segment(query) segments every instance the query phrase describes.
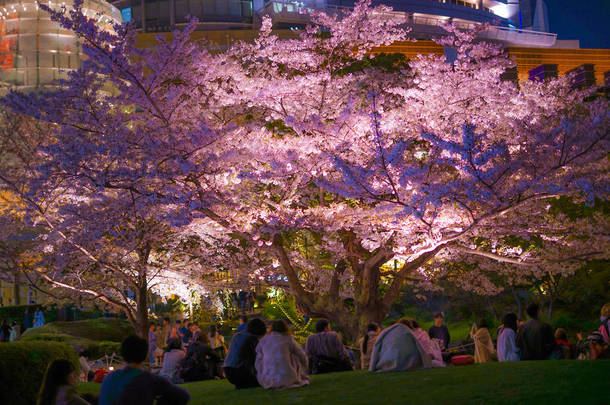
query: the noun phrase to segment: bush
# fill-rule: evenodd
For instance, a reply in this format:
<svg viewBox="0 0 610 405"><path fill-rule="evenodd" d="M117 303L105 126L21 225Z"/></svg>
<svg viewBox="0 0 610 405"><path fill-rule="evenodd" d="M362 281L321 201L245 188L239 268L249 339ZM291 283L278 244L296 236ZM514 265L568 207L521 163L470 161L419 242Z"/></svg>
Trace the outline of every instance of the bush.
<svg viewBox="0 0 610 405"><path fill-rule="evenodd" d="M99 318L95 319L74 321L61 321L48 323L41 327L28 329L22 336L30 336L42 334L64 334L79 338L97 341L115 341L119 342L123 340L128 336L134 333L133 327L127 321L113 318Z"/></svg>
<svg viewBox="0 0 610 405"><path fill-rule="evenodd" d="M76 370L79 370L78 358L72 347L63 343L38 341L34 342L16 342L4 344L0 344L0 404L23 405L31 405L36 403L36 398L41 385L45 370L52 361L59 359L69 359L75 366Z"/></svg>
<svg viewBox="0 0 610 405"><path fill-rule="evenodd" d="M106 341L99 341L101 342L76 337L64 334L44 333L38 333L36 334L26 335L19 340L22 342L57 342L64 343L72 347L76 352L85 351L89 359L92 360L100 358L107 354L110 355L113 353L120 354L120 342Z"/></svg>

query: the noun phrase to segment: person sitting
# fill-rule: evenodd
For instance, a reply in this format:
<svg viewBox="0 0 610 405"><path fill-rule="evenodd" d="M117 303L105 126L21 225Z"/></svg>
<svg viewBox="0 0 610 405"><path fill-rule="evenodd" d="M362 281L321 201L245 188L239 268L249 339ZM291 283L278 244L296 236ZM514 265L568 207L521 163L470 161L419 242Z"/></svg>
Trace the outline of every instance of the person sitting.
<svg viewBox="0 0 610 405"><path fill-rule="evenodd" d="M498 333L497 346L497 351L498 361L502 362L509 361L520 361L520 353L519 349L516 345L515 339L518 326L517 325L517 315L513 313L507 313L504 317L502 326Z"/></svg>
<svg viewBox="0 0 610 405"><path fill-rule="evenodd" d="M248 322L247 327L245 331L236 333L230 341L229 349L223 365L223 369L226 377L238 389L260 386L256 377L255 358L256 360L256 347L260 338L264 336L266 332L266 328L265 324L262 320L255 318Z"/></svg>
<svg viewBox="0 0 610 405"><path fill-rule="evenodd" d="M413 334L409 326L410 322L405 319L401 319L396 323L385 329L378 336L371 355L369 370L374 372L397 371L432 367L431 359Z"/></svg>
<svg viewBox="0 0 610 405"><path fill-rule="evenodd" d="M137 336L130 336L121 343L121 355L127 364L125 368L112 372L104 378L100 391L98 405L152 405L156 398L158 403L177 405L184 405L191 399L187 391L175 385L163 377L141 370L148 354L148 344L145 340Z"/></svg>
<svg viewBox="0 0 610 405"><path fill-rule="evenodd" d="M239 324L236 329L237 332L241 332L245 330L247 326L248 321L248 317L245 315L241 315L239 318Z"/></svg>
<svg viewBox="0 0 610 405"><path fill-rule="evenodd" d="M481 319L478 324L474 323L469 334L474 341L475 345L475 353L474 355L475 363L484 363L492 360L492 355L495 351L493 343L488 329L487 328L487 322L485 319Z"/></svg>
<svg viewBox="0 0 610 405"><path fill-rule="evenodd" d="M370 323L367 328L367 334L359 340L359 344L360 352L361 368L365 370L369 368L371 354L377 338L381 330L379 326L375 323Z"/></svg>
<svg viewBox="0 0 610 405"><path fill-rule="evenodd" d="M609 345L605 342L604 337L597 329L591 333L587 338L590 346L589 356L590 360L610 360L610 350L608 350Z"/></svg>
<svg viewBox="0 0 610 405"><path fill-rule="evenodd" d="M555 356L559 359L569 359L573 358L574 349L572 345L568 340L566 330L562 328L558 328L555 332L554 336L556 344L556 351L559 355Z"/></svg>
<svg viewBox="0 0 610 405"><path fill-rule="evenodd" d="M293 388L308 385L310 381L307 374L308 368L308 362L306 354L303 350L296 342L290 332L289 328L283 320L275 320L271 326L271 332L263 337L258 344L256 350L256 359L255 364L257 379L260 385L266 389L282 389Z"/></svg>
<svg viewBox="0 0 610 405"><path fill-rule="evenodd" d="M220 358L224 358L226 353L225 343L223 335L220 332L216 325L211 325L209 329L208 339L213 350L215 350L217 354Z"/></svg>
<svg viewBox="0 0 610 405"><path fill-rule="evenodd" d="M182 382L179 377L177 372L178 364L186 355L182 349L181 340L176 338L168 339L167 345L163 359L162 367L159 373L162 376L175 383L179 383Z"/></svg>
<svg viewBox="0 0 610 405"><path fill-rule="evenodd" d="M349 371L353 369L349 356L337 333L331 330L330 323L327 319L319 319L316 324L316 333L309 336L306 341L306 351L309 361L310 374L318 374L332 372Z"/></svg>
<svg viewBox="0 0 610 405"><path fill-rule="evenodd" d="M182 341L183 346L187 347L192 338L192 333L190 329L190 322L184 322L180 328L179 329L179 334Z"/></svg>
<svg viewBox="0 0 610 405"><path fill-rule="evenodd" d="M521 360L547 360L553 351L555 345L555 341L551 326L538 320L540 312L537 304L533 303L527 307L527 312L531 320L521 326L517 334L516 342L521 352Z"/></svg>
<svg viewBox="0 0 610 405"><path fill-rule="evenodd" d="M439 339L433 341L425 331L421 328L416 320L412 319L407 319L403 321L407 326L411 328L411 331L431 360L432 367L446 367L442 357L442 353L439 344L438 345Z"/></svg>
<svg viewBox="0 0 610 405"><path fill-rule="evenodd" d="M44 376L42 385L37 400L37 405L90 405L90 403L77 395L75 387L77 380L75 373L75 367L70 361L62 359L52 361L48 366Z"/></svg>
<svg viewBox="0 0 610 405"><path fill-rule="evenodd" d="M215 352L210 346L206 334L198 334L197 339L190 344L187 350L186 356L179 364L179 377L186 382L198 381L212 379L221 375L218 372L220 359Z"/></svg>
<svg viewBox="0 0 610 405"><path fill-rule="evenodd" d="M448 348L450 341L450 335L447 327L443 323L443 312L437 312L433 314L434 319L434 323L429 329L428 334L431 339L438 339L441 344L440 351L444 351Z"/></svg>

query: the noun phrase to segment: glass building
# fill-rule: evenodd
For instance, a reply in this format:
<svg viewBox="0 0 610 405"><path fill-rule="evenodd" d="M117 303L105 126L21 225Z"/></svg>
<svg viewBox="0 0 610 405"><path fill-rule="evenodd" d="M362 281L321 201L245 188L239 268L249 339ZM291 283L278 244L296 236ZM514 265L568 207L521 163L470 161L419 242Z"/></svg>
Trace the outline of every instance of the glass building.
<svg viewBox="0 0 610 405"><path fill-rule="evenodd" d="M80 67L82 58L81 47L79 41L73 32L62 28L58 23L51 21L50 15L39 7L37 1L26 0L21 2L9 1L0 1L0 83L4 87L17 86L23 88L35 88L56 83L58 79L65 77L67 72ZM83 10L87 16L95 20L102 26L108 29L112 29L112 23L122 22L120 11L108 3L100 0L84 0ZM70 2L49 2L45 3L53 8L70 7Z"/></svg>

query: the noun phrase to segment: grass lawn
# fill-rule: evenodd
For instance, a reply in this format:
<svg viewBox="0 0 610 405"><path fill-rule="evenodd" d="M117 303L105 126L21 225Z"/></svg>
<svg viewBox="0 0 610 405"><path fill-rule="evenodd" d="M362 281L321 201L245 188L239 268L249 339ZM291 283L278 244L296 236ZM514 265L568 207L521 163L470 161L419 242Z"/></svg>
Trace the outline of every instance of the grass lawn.
<svg viewBox="0 0 610 405"><path fill-rule="evenodd" d="M242 390L236 390L225 380L191 383L182 385L192 394L191 404L313 404L317 405L336 404L548 404L610 404L610 361L542 361L538 362L494 363L461 367L375 374L365 371L347 372L313 376L312 384L307 387L283 391L268 391L261 388ZM80 385L80 391L97 394L100 384L86 383Z"/></svg>

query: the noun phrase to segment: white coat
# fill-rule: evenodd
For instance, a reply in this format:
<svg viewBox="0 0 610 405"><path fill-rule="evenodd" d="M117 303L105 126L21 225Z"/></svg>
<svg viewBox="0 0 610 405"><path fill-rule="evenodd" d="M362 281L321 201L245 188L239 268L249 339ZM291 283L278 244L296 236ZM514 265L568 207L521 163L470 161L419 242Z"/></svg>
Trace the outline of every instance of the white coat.
<svg viewBox="0 0 610 405"><path fill-rule="evenodd" d="M263 337L259 342L256 349L256 355L255 366L257 374L257 380L262 387L268 389L281 389L292 388L307 385L310 381L307 374L308 366L308 359L303 349L299 346L291 335L286 335L275 332L271 332Z"/></svg>

